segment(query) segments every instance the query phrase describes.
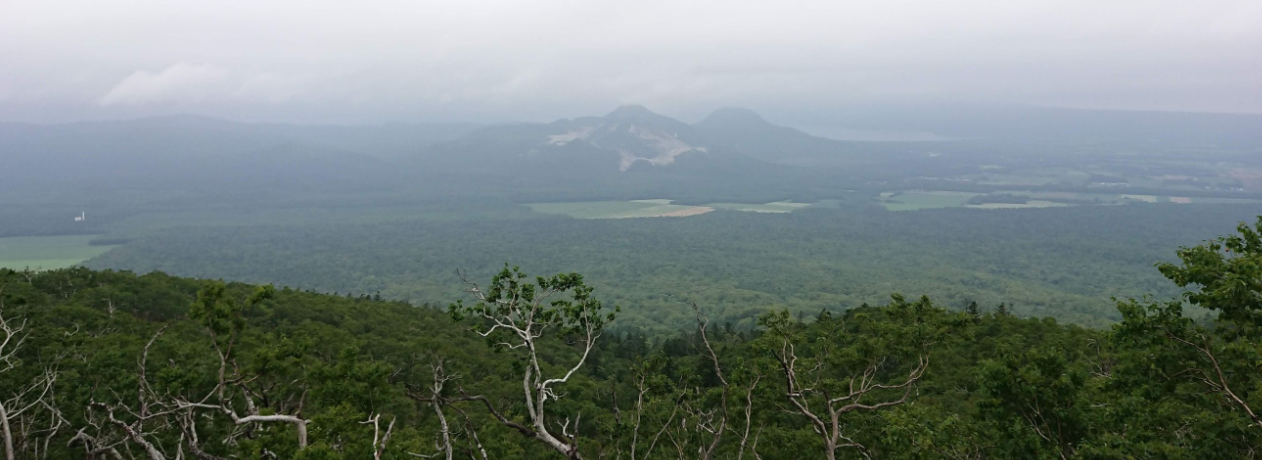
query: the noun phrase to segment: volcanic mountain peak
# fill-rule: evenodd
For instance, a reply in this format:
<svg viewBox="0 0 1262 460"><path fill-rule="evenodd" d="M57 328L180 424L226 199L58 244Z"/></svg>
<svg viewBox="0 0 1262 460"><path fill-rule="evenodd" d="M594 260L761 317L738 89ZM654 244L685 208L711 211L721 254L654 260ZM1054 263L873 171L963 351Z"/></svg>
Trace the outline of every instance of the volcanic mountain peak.
<svg viewBox="0 0 1262 460"><path fill-rule="evenodd" d="M701 137L694 133L690 125L655 113L640 105L623 105L603 117L589 117L553 124L564 130L549 135L541 143L543 147L559 147L578 142L603 150L616 152L619 158L619 170L626 171L639 161L656 166L672 164L679 156L692 152L706 152L706 148L698 145Z"/></svg>
<svg viewBox="0 0 1262 460"><path fill-rule="evenodd" d="M610 119L640 118L651 117L663 117L653 112L642 105L636 104L626 104L618 107L603 118Z"/></svg>

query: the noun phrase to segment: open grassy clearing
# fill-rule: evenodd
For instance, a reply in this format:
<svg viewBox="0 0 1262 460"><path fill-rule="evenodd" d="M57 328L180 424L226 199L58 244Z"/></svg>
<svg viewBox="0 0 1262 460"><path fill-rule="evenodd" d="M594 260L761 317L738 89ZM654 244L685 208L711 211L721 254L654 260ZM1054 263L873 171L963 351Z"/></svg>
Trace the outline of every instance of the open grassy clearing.
<svg viewBox="0 0 1262 460"><path fill-rule="evenodd" d="M1262 200L1250 199L1221 198L1203 197L1193 197L1189 198L1185 197L1170 197L1171 202L1188 202L1196 204L1252 204L1262 202Z"/></svg>
<svg viewBox="0 0 1262 460"><path fill-rule="evenodd" d="M1123 194L1120 198L1130 200L1147 202L1151 203L1155 203L1163 201L1160 197L1152 195L1145 195Z"/></svg>
<svg viewBox="0 0 1262 460"><path fill-rule="evenodd" d="M883 193L877 202L891 211L911 211L923 209L962 207L972 198L981 194L968 192L934 191L907 191L909 192L894 193L887 195Z"/></svg>
<svg viewBox="0 0 1262 460"><path fill-rule="evenodd" d="M916 190L912 191L885 191L875 198L876 202L891 211L909 211L959 207L981 209L1004 209L1047 208L1080 205L1117 205L1135 203L1206 203L1239 204L1258 203L1262 200L1217 198L1195 198L1113 193L1048 192L1024 191L1003 191L990 194L984 193L934 190ZM661 217L684 217L708 213L716 209L761 213L787 213L808 207L835 207L837 202L822 202L813 204L784 201L759 204L726 202L710 203L703 206L678 205L667 199L647 199L643 200L548 203L534 203L526 205L534 212L562 215L580 219L607 219ZM969 202L978 197L986 197L991 195L1020 197L1029 199L1025 202Z"/></svg>
<svg viewBox="0 0 1262 460"><path fill-rule="evenodd" d="M967 205L964 207L980 209L1010 209L1033 208L1041 208L1056 207L1071 206L1068 204L1049 201L1037 200L1031 200L1025 203L989 203L978 205Z"/></svg>
<svg viewBox="0 0 1262 460"><path fill-rule="evenodd" d="M1041 200L1072 203L1079 202L1092 202L1100 204L1123 204L1136 202L1159 203L1204 204L1249 204L1262 202L1256 199L1238 198L1192 197L1125 194L1080 193L1069 192L1003 192L1014 195L1030 197L1031 200Z"/></svg>
<svg viewBox="0 0 1262 460"><path fill-rule="evenodd" d="M786 213L812 205L805 203L786 202L775 202L763 204L729 203L714 203L706 205L709 207L747 212L768 213Z"/></svg>
<svg viewBox="0 0 1262 460"><path fill-rule="evenodd" d="M564 215L580 219L609 219L659 217L684 217L704 214L719 209L761 213L786 213L813 205L786 201L759 204L747 203L713 203L702 206L679 205L673 204L673 200L665 199L645 199L647 200L549 203L533 203L526 205L532 210L540 213Z"/></svg>
<svg viewBox="0 0 1262 460"><path fill-rule="evenodd" d="M676 205L670 204L671 200L637 200L635 201L607 201L556 203L534 203L526 205L533 210L540 213L564 215L580 219L608 219L631 218L660 217L684 217L702 214L713 211L713 207Z"/></svg>
<svg viewBox="0 0 1262 460"><path fill-rule="evenodd" d="M982 193L916 190L918 191L889 191L880 193L875 199L881 205L892 211L902 211L956 207L983 209L1004 209L1043 208L1082 205L1116 205L1154 203L1197 204L1251 204L1262 203L1262 200L1239 198L1213 198L1106 193L1051 192L1029 191L1004 191L987 194ZM1016 202L1006 202L1000 198L988 201L981 198L1019 197L1029 200L1024 203Z"/></svg>
<svg viewBox="0 0 1262 460"><path fill-rule="evenodd" d="M91 246L88 242L97 236L94 235L74 235L70 236L10 237L0 238L0 268L45 270L70 267L109 251L115 246Z"/></svg>
<svg viewBox="0 0 1262 460"><path fill-rule="evenodd" d="M1101 204L1122 204L1123 200L1121 194L1097 193L1065 192L1042 192L1020 191L1007 191L1002 193L1018 196L1028 197L1032 200L1041 200L1068 203L1075 203L1088 204L1092 203Z"/></svg>

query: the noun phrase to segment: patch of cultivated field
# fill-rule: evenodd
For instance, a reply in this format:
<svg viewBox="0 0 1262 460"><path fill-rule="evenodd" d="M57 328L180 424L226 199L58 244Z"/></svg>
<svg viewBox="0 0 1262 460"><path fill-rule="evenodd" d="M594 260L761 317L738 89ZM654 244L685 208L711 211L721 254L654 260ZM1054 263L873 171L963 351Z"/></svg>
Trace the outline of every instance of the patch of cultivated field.
<svg viewBox="0 0 1262 460"><path fill-rule="evenodd" d="M1262 202L1262 201L1255 199L1220 198L1202 197L1189 198L1187 197L1170 197L1170 201L1176 203L1216 204L1252 204Z"/></svg>
<svg viewBox="0 0 1262 460"><path fill-rule="evenodd" d="M1021 191L1005 191L1004 193L1019 196L1024 196L1036 200L1059 201L1084 202L1095 202L1101 204L1118 204L1121 200L1121 195L1117 194L1097 193L1067 192L1041 192Z"/></svg>
<svg viewBox="0 0 1262 460"><path fill-rule="evenodd" d="M661 214L651 217L685 217L703 214L714 211L714 208L710 207L692 207L685 209Z"/></svg>
<svg viewBox="0 0 1262 460"><path fill-rule="evenodd" d="M88 242L95 237L91 235L73 235L71 236L10 237L0 238L0 268L7 268L17 270L27 269L40 270L47 270L70 267L102 254L115 246L92 246Z"/></svg>
<svg viewBox="0 0 1262 460"><path fill-rule="evenodd" d="M1121 205L1138 203L1219 204L1247 204L1262 203L1262 200L1243 198L1214 198L1167 196L1136 194L1061 192L1029 191L1002 191L991 194L966 192L918 190L914 191L885 191L875 198L877 202L892 211L902 211L956 207L980 209L1005 209L1042 208L1084 205ZM1029 199L1024 203L995 202L978 204L969 204L970 200L975 197L992 195L1011 195Z"/></svg>
<svg viewBox="0 0 1262 460"><path fill-rule="evenodd" d="M527 204L532 210L540 213L564 215L580 219L607 219L630 218L663 217L687 217L711 212L715 208L703 206L691 206L670 204L673 200L636 200L634 201L605 201L554 203L539 203Z"/></svg>
<svg viewBox="0 0 1262 460"><path fill-rule="evenodd" d="M966 205L969 199L979 195L978 193L945 191L908 191L904 192L892 193L887 196L884 192L878 199L878 203L892 211L910 211L924 209L959 207Z"/></svg>
<svg viewBox="0 0 1262 460"><path fill-rule="evenodd" d="M804 203L797 203L784 201L761 204L731 203L715 203L709 204L706 206L714 208L748 212L767 213L787 213L811 205Z"/></svg>
<svg viewBox="0 0 1262 460"><path fill-rule="evenodd" d="M1162 201L1161 197L1156 196L1152 195L1144 195L1124 194L1120 196L1125 199L1136 201L1140 201L1152 203L1156 203Z"/></svg>
<svg viewBox="0 0 1262 460"><path fill-rule="evenodd" d="M978 205L970 205L964 206L969 208L986 209L1009 209L1032 208L1038 208L1057 207L1070 206L1065 203L1037 200L1031 200L1024 203L989 203Z"/></svg>

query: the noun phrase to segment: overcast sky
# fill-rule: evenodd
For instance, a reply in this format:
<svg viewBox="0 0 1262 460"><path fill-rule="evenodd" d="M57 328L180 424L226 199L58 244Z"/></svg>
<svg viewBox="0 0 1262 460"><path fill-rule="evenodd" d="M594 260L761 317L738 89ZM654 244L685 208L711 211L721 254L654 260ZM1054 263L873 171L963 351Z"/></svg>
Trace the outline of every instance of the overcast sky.
<svg viewBox="0 0 1262 460"><path fill-rule="evenodd" d="M718 106L743 106L786 116L858 105L926 102L1013 103L1077 107L1262 113L1262 0L890 0L868 1L495 0L403 1L371 0L0 0L0 120L42 122L190 113L249 120L325 122L544 120L602 113L621 103L637 103L691 121Z"/></svg>

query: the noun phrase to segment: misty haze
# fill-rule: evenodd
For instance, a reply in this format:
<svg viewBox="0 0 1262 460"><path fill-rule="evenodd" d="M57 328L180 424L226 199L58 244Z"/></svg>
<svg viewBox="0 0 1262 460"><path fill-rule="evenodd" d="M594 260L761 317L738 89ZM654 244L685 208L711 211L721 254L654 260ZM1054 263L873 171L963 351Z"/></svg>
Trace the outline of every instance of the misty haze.
<svg viewBox="0 0 1262 460"><path fill-rule="evenodd" d="M812 2L336 1L4 1L0 11L0 460L33 459L799 459L1250 459L1262 450L1262 3L1252 1Z"/></svg>

